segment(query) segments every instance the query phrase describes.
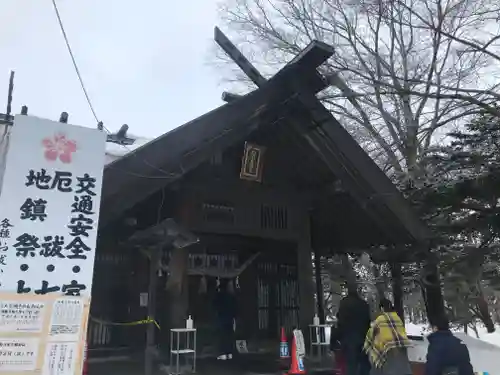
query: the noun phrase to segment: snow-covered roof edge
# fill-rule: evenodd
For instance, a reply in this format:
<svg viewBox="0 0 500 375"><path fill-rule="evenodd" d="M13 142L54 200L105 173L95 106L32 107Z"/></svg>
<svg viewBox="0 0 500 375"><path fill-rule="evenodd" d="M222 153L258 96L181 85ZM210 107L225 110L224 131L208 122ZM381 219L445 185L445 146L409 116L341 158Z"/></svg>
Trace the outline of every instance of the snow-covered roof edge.
<svg viewBox="0 0 500 375"><path fill-rule="evenodd" d="M105 161L107 165L108 164L120 158L144 145L153 140L153 138L149 138L138 136L131 134L127 134L127 137L136 140L132 145L126 145L126 146L108 142L106 145L106 157Z"/></svg>

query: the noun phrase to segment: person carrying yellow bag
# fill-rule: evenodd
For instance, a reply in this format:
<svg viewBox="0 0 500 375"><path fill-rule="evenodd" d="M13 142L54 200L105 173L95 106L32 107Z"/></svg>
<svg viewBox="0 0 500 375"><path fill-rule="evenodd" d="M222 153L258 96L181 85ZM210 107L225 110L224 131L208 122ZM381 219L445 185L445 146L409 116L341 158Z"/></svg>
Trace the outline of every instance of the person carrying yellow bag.
<svg viewBox="0 0 500 375"><path fill-rule="evenodd" d="M407 350L411 343L407 336L403 322L396 312L391 302L384 298L380 303L381 314L375 319L367 333L364 344L364 349L368 356L372 367L370 375L411 375L412 372L408 357Z"/></svg>

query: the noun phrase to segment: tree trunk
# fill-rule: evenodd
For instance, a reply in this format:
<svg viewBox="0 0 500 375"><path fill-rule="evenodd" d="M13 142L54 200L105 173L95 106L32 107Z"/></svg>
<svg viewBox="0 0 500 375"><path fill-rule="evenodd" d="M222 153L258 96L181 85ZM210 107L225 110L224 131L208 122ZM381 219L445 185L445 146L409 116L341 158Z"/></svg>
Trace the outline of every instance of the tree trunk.
<svg viewBox="0 0 500 375"><path fill-rule="evenodd" d="M489 308L486 299L482 290L479 290L480 294L476 303L479 314L479 316L482 321L487 329L487 333L491 333L495 332L495 326L491 316L489 312Z"/></svg>
<svg viewBox="0 0 500 375"><path fill-rule="evenodd" d="M392 289L394 301L394 306L396 311L403 322L405 322L404 310L403 291L403 281L402 268L400 263L392 262L390 266L391 270L392 282Z"/></svg>
<svg viewBox="0 0 500 375"><path fill-rule="evenodd" d="M472 327L477 339L480 339L480 336L478 331L477 326L474 322Z"/></svg>
<svg viewBox="0 0 500 375"><path fill-rule="evenodd" d="M424 267L424 271L421 280L422 293L423 293L428 321L432 326L441 316L445 316L445 310L440 278L437 263L433 260L428 260L427 264Z"/></svg>

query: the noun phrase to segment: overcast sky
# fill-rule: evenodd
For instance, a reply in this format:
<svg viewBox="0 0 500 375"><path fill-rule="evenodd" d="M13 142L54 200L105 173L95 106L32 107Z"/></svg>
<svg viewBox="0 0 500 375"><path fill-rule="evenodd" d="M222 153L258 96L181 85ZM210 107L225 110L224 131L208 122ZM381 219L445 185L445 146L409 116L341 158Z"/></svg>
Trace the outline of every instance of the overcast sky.
<svg viewBox="0 0 500 375"><path fill-rule="evenodd" d="M220 83L222 76L209 63L213 46L213 28L216 24L217 0L196 0L182 1L160 0L56 0L61 16L86 86L98 117L110 130L115 131L124 123L129 124L131 133L144 136L157 136L194 118L222 104L220 96L224 88ZM13 107L13 111L18 114L22 105L28 105L30 114L56 120L62 111L70 113L70 123L94 127L95 121L86 101L73 67L50 0L0 0L0 112L5 112L9 74L10 70L16 71Z"/></svg>

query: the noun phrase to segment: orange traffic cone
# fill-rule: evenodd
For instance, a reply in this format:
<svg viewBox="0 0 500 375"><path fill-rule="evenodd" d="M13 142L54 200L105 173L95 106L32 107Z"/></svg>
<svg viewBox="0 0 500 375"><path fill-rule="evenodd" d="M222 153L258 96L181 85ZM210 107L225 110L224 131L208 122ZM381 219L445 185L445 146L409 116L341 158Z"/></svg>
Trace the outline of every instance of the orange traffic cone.
<svg viewBox="0 0 500 375"><path fill-rule="evenodd" d="M291 356L292 358L291 365L290 369L287 374L290 375L297 375L306 374L305 367L304 368L303 358L299 357L296 347L295 334L293 337L291 351Z"/></svg>
<svg viewBox="0 0 500 375"><path fill-rule="evenodd" d="M87 375L88 373L88 352L87 341L85 341L84 347L83 360L82 375Z"/></svg>
<svg viewBox="0 0 500 375"><path fill-rule="evenodd" d="M282 327L281 330L280 349L280 359L288 359L290 356L288 343L284 327Z"/></svg>

